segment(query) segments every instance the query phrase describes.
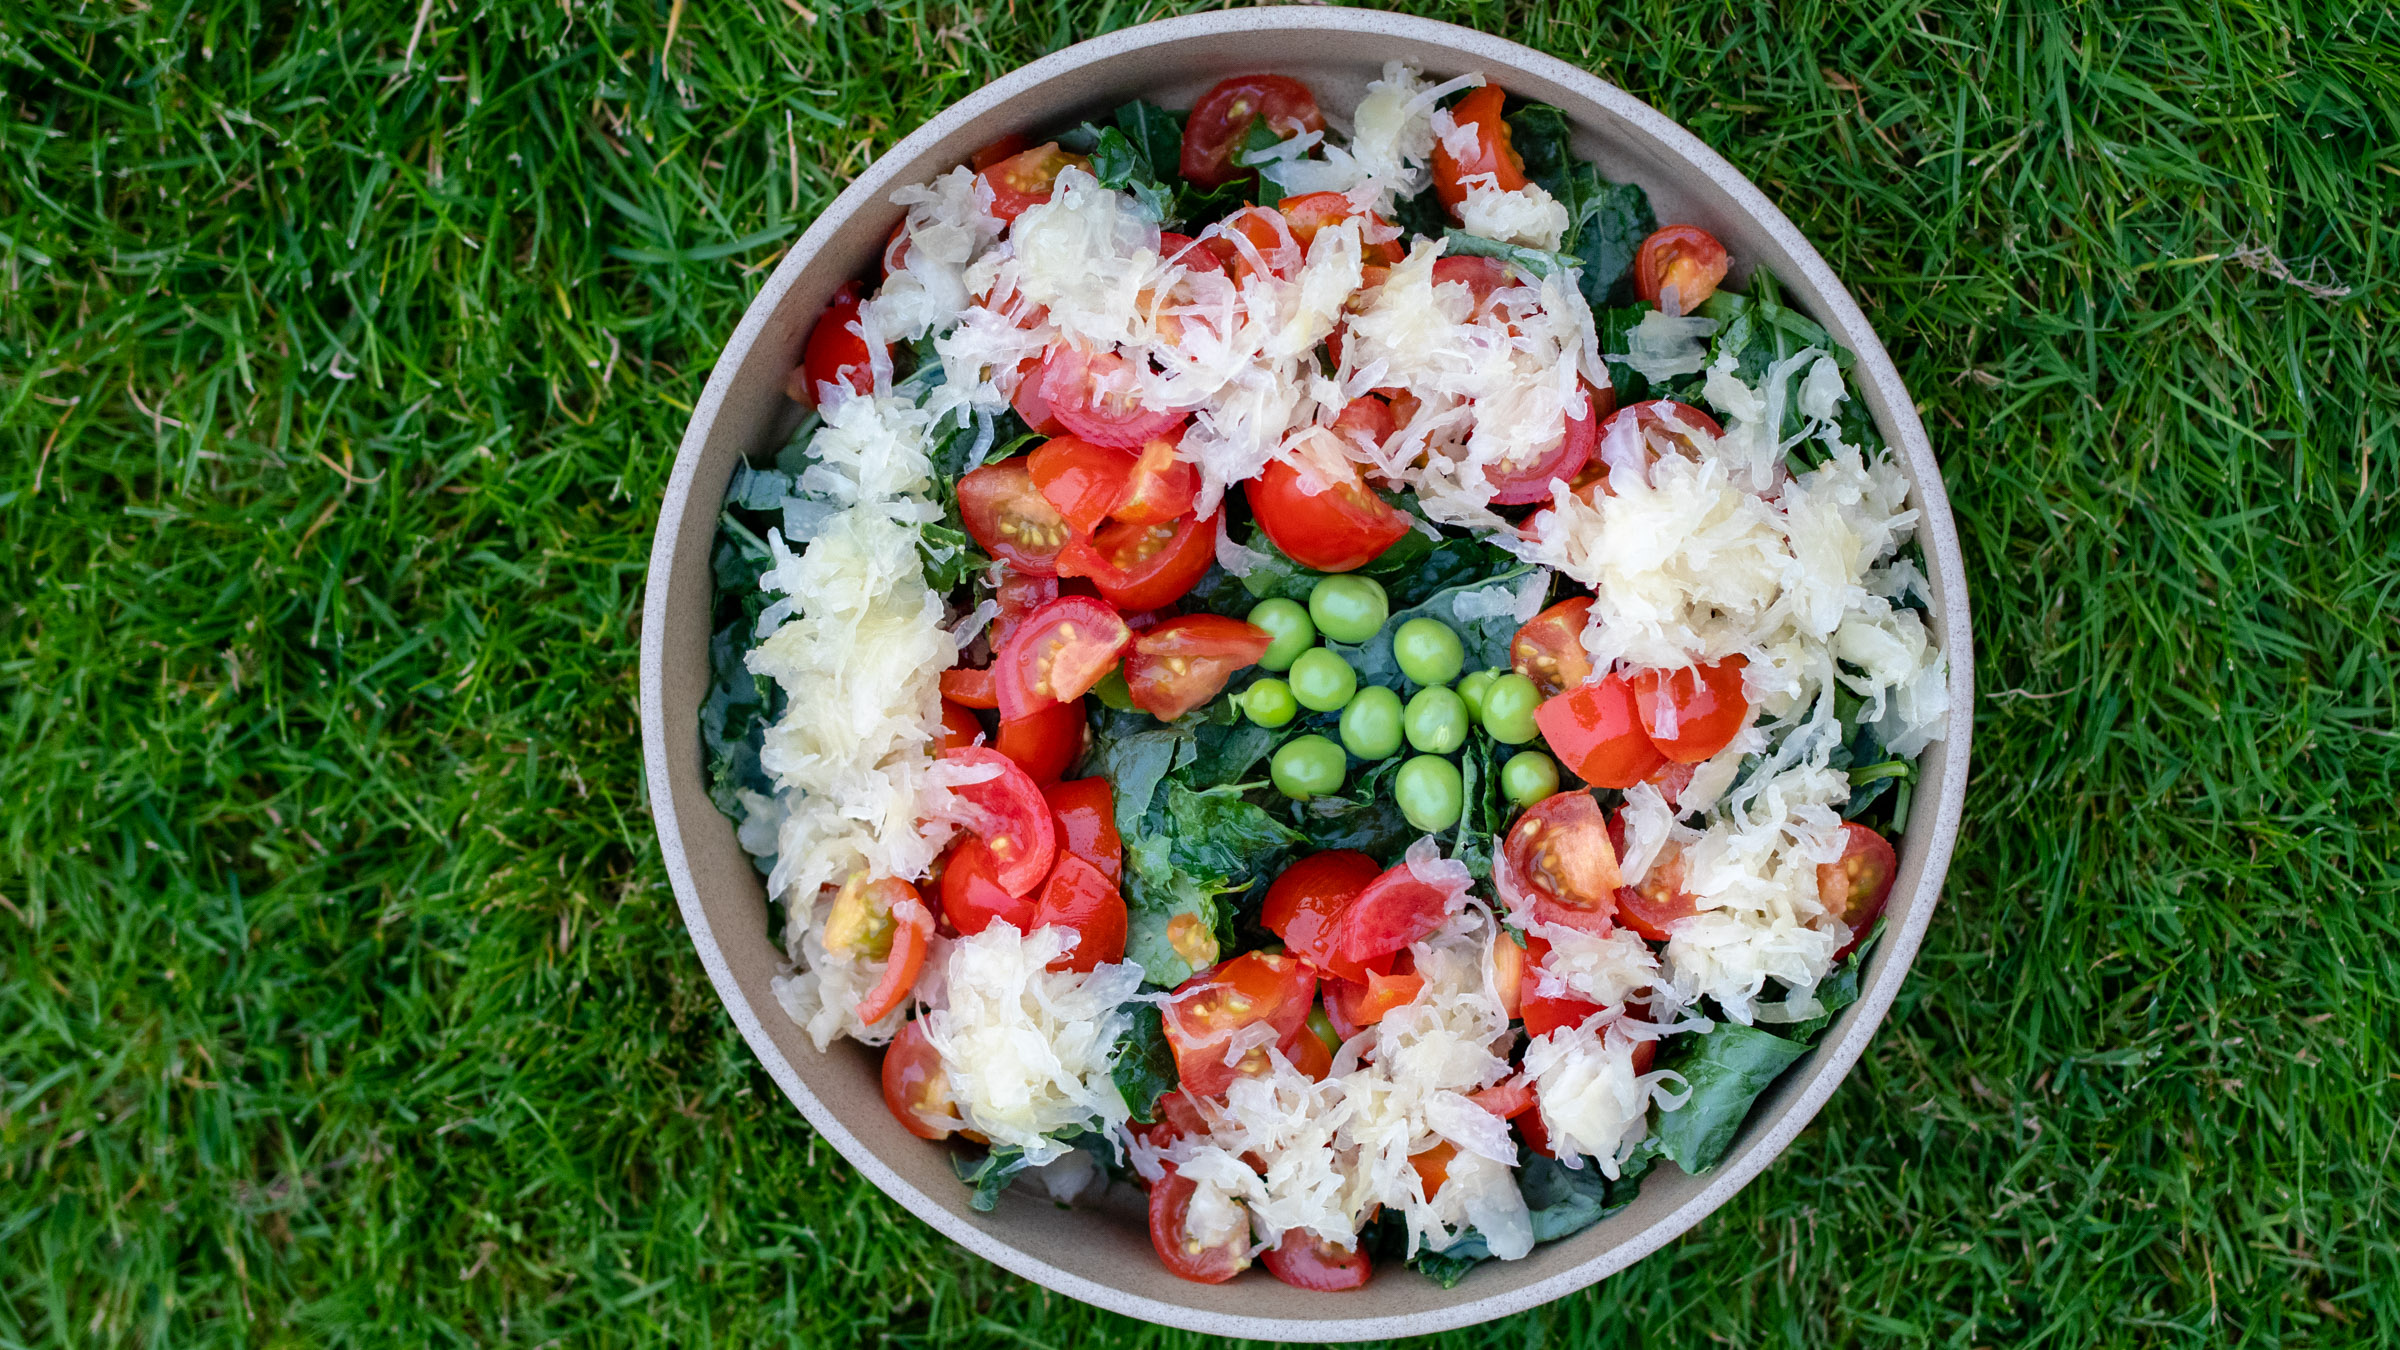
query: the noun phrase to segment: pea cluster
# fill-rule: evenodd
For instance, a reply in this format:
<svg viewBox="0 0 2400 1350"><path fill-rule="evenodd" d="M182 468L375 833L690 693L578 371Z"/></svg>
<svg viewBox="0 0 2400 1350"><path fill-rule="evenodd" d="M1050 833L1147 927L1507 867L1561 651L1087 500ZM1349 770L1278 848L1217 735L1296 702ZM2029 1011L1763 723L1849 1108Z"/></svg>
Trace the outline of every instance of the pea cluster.
<svg viewBox="0 0 2400 1350"><path fill-rule="evenodd" d="M1415 752L1393 775L1394 800L1412 827L1436 833L1456 825L1464 809L1464 777L1453 759L1477 724L1502 744L1522 745L1538 735L1533 715L1541 696L1531 681L1510 671L1480 670L1461 678L1466 653L1458 633L1438 619L1418 616L1400 625L1392 637L1395 663L1417 690L1404 704L1397 692L1375 684L1362 687L1350 661L1317 640L1356 645L1374 637L1390 619L1388 596L1373 578L1336 574L1317 581L1305 606L1284 597L1264 600L1246 618L1273 639L1259 666L1276 675L1256 681L1234 700L1246 717L1263 728L1285 727L1303 710L1339 714L1338 741L1314 733L1298 736L1278 748L1270 762L1271 781L1288 797L1303 801L1340 792L1347 777L1349 755L1367 761L1388 759L1406 746ZM1529 805L1557 791L1559 769L1548 753L1527 749L1508 760L1500 775L1503 792L1518 805Z"/></svg>

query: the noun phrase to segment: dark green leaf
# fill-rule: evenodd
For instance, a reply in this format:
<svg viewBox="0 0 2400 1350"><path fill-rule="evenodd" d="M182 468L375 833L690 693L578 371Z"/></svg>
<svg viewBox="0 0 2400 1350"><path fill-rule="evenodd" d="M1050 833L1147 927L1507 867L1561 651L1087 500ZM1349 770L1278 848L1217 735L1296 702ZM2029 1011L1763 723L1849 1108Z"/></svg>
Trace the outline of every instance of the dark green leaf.
<svg viewBox="0 0 2400 1350"><path fill-rule="evenodd" d="M1111 1054L1111 1076L1135 1123L1149 1124L1154 1120L1153 1110L1159 1097L1177 1087L1179 1081L1172 1049L1164 1035L1162 1014L1155 1004L1141 1003L1131 1006L1131 1022Z"/></svg>
<svg viewBox="0 0 2400 1350"><path fill-rule="evenodd" d="M1224 918L1216 895L1233 888L1220 877L1196 877L1176 866L1171 855L1171 842L1163 833L1126 837L1126 895L1129 913L1127 959L1141 966L1148 983L1171 988L1195 974L1195 967L1176 950L1168 930L1177 917L1189 914L1212 931L1220 929Z"/></svg>
<svg viewBox="0 0 2400 1350"><path fill-rule="evenodd" d="M1028 1167L1021 1147L1013 1145L992 1147L981 1159L965 1154L953 1154L951 1160L954 1171L973 1191L969 1204L977 1212L990 1212L996 1208L1000 1194Z"/></svg>
<svg viewBox="0 0 2400 1350"><path fill-rule="evenodd" d="M977 549L972 538L962 530L939 524L920 525L920 551L923 556L927 585L939 593L951 591L989 567L990 560Z"/></svg>
<svg viewBox="0 0 2400 1350"><path fill-rule="evenodd" d="M1167 820L1171 842L1170 857L1179 868L1199 876L1214 876L1238 883L1258 874L1300 837L1258 807L1225 790L1194 792L1172 781L1167 789Z"/></svg>
<svg viewBox="0 0 2400 1350"><path fill-rule="evenodd" d="M1686 1039L1698 1041L1672 1066L1690 1085L1690 1097L1679 1110L1659 1112L1656 1134L1661 1153L1689 1173L1704 1173L1722 1158L1757 1097L1792 1063L1808 1052L1808 1046L1756 1028L1723 1021L1706 1034Z"/></svg>
<svg viewBox="0 0 2400 1350"><path fill-rule="evenodd" d="M1262 759L1268 755L1284 734L1241 718L1227 723L1204 723L1196 733L1197 752L1185 776L1190 786L1200 791L1242 781Z"/></svg>
<svg viewBox="0 0 2400 1350"><path fill-rule="evenodd" d="M1250 571L1240 578L1243 587L1255 600L1282 597L1305 603L1310 591L1323 574L1306 569L1283 553L1261 529L1253 529L1247 546L1265 556L1265 561L1253 563Z"/></svg>
<svg viewBox="0 0 2400 1350"><path fill-rule="evenodd" d="M1595 313L1603 307L1626 279L1641 242L1658 227L1646 194L1638 185L1606 182L1591 165L1581 165L1577 173L1581 193L1571 211L1571 241L1563 251L1573 254L1580 262L1579 286Z"/></svg>
<svg viewBox="0 0 2400 1350"><path fill-rule="evenodd" d="M1115 114L1115 122L1142 161L1149 179L1162 184L1179 183L1183 116L1148 102L1136 100L1119 107Z"/></svg>

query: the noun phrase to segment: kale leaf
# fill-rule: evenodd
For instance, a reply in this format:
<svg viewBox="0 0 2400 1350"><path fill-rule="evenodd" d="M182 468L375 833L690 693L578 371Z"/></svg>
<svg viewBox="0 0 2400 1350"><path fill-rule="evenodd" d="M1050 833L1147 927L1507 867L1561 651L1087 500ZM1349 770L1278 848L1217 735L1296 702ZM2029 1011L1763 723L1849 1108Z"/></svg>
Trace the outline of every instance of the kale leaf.
<svg viewBox="0 0 2400 1350"><path fill-rule="evenodd" d="M1721 1021L1709 1032L1689 1039L1697 1041L1670 1066L1687 1080L1691 1094L1680 1109L1659 1112L1655 1135L1661 1154L1690 1174L1705 1173L1722 1159L1758 1096L1810 1048L1805 1044L1757 1028Z"/></svg>
<svg viewBox="0 0 2400 1350"><path fill-rule="evenodd" d="M1153 1123L1155 1106L1159 1098L1180 1084L1172 1049L1163 1032L1163 1016L1157 1004L1137 1003L1130 1007L1131 1022L1111 1053L1111 1076L1135 1123Z"/></svg>

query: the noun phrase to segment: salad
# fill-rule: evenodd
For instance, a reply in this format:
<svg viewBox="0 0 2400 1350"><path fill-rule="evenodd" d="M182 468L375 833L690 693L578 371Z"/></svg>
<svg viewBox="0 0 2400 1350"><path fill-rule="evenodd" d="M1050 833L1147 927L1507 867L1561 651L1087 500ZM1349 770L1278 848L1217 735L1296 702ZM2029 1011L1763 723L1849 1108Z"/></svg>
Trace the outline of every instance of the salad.
<svg viewBox="0 0 2400 1350"><path fill-rule="evenodd" d="M1107 120L999 142L934 181L906 188L877 280L845 283L808 336L788 392L809 411L784 448L734 474L714 555L720 619L702 728L715 796L764 874L788 968L774 993L821 1050L841 1036L881 1047L884 1097L903 1127L948 1146L978 1209L1020 1183L1064 1202L1116 1180L1146 1187L1157 1255L1179 1277L1222 1282L1252 1265L1309 1290L1352 1290L1394 1260L1448 1283L1620 1210L1659 1161L1702 1172L1721 1159L1753 1101L1856 995L1859 955L1890 889L1920 751L1941 734L1948 702L1902 473L1844 379L1850 357L1755 268L1736 294L1725 247L1575 156L1561 110L1515 100L1474 73L1439 82L1394 62L1342 122L1292 78L1227 79L1186 114L1135 101Z"/></svg>

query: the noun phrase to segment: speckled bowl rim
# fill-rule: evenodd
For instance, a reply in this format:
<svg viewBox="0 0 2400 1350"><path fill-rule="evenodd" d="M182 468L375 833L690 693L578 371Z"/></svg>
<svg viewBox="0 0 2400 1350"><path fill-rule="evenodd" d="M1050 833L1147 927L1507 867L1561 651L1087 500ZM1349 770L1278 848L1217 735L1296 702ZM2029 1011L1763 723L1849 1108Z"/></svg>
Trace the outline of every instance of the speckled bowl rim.
<svg viewBox="0 0 2400 1350"><path fill-rule="evenodd" d="M649 574L639 664L648 795L665 864L694 944L732 1019L778 1084L825 1139L903 1206L973 1252L1039 1284L1108 1310L1198 1332L1281 1341L1387 1338L1448 1330L1531 1308L1585 1287L1641 1259L1688 1230L1762 1172L1804 1128L1848 1075L1892 1003L1932 919L1960 823L1968 775L1973 665L1964 563L1937 461L1898 372L1860 310L1820 255L1758 188L1680 125L1615 87L1550 56L1477 31L1403 15L1308 6L1207 13L1120 30L1034 61L958 101L884 154L843 191L781 261L737 327L694 410L661 508ZM1005 1225L967 1219L953 1197L940 1201L884 1163L810 1085L760 1019L785 1016L762 989L745 989L732 968L692 862L695 847L719 851L732 826L709 804L698 763L688 649L670 650L670 639L691 632L689 605L708 606L708 541L733 455L760 443L755 415L739 434L754 443L725 450L728 402L754 348L779 343L785 369L800 340L793 314L814 315L839 279L810 265L860 215L895 216L885 199L917 160L948 141L953 161L970 130L1019 97L1131 55L1180 44L1202 53L1211 41L1273 33L1304 43L1310 34L1368 35L1450 49L1460 69L1482 69L1504 85L1521 76L1558 85L1599 106L1613 135L1629 136L1705 177L1786 255L1777 268L1813 315L1857 354L1851 376L1910 475L1935 601L1935 631L1949 661L1951 711L1944 742L1926 755L1885 934L1866 971L1858 1001L1842 1014L1826 1041L1779 1083L1717 1170L1670 1210L1558 1274L1494 1292L1479 1292L1475 1276L1404 1313L1295 1317L1195 1306L1203 1289L1160 1274L1147 1290L1094 1281L1009 1238Z"/></svg>

